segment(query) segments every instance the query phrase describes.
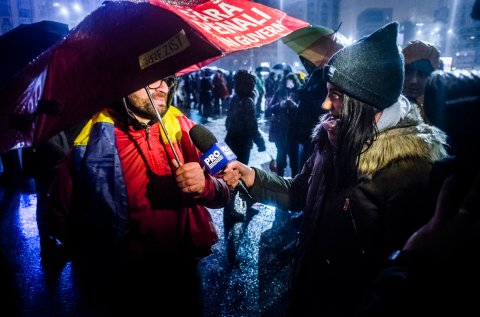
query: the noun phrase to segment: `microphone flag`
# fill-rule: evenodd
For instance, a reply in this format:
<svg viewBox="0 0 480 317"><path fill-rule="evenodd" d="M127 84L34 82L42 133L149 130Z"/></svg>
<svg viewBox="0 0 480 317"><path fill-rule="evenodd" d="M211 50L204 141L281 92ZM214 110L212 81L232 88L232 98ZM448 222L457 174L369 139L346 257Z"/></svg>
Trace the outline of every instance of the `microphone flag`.
<svg viewBox="0 0 480 317"><path fill-rule="evenodd" d="M237 157L225 142L219 142L214 144L201 156L201 160L208 171L211 175L217 174L219 172L224 169L226 165L230 162L237 160Z"/></svg>

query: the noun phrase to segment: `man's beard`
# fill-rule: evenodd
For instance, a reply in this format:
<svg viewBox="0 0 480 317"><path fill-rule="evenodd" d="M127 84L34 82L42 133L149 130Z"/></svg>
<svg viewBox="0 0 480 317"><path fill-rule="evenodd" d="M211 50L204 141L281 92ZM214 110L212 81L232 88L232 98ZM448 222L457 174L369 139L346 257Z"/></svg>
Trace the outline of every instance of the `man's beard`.
<svg viewBox="0 0 480 317"><path fill-rule="evenodd" d="M168 93L160 91L155 91L151 90L148 98L135 95L135 94L128 96L127 100L129 101L128 107L137 117L151 121L158 121L157 112L156 114L157 109L161 117L167 112L168 108L166 104L168 97Z"/></svg>
<svg viewBox="0 0 480 317"><path fill-rule="evenodd" d="M132 111L138 116L142 118L147 119L153 122L159 121L158 120L158 118L153 106L150 101L146 101L144 104L138 107L133 107ZM158 105L156 103L155 106L157 109L161 117L166 113L166 110L162 110L158 109ZM162 105L162 108L166 106Z"/></svg>
<svg viewBox="0 0 480 317"><path fill-rule="evenodd" d="M138 115L144 118L152 120L156 120L157 118L156 112L155 111L153 107L155 107L149 102L147 102L137 109L137 115ZM159 114L163 116L163 114L161 113Z"/></svg>

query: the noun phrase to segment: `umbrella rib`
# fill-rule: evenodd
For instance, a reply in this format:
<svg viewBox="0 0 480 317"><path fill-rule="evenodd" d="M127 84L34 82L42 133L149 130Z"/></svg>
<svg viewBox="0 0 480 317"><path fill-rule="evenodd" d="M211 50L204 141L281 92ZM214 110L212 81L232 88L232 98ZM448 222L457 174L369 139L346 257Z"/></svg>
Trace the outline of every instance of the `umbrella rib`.
<svg viewBox="0 0 480 317"><path fill-rule="evenodd" d="M167 132L167 130L161 117L160 113L159 113L154 101L148 88L148 87L143 88L145 89L149 98L150 102L151 105L154 110L159 122L173 153L178 164L180 166L182 165L177 154L175 149L169 136Z"/></svg>

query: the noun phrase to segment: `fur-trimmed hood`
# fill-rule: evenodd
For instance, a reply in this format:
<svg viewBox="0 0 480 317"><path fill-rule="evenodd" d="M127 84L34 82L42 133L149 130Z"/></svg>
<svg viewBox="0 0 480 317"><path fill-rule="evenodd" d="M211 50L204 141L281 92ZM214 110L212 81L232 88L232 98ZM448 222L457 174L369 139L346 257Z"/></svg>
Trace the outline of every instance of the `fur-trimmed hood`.
<svg viewBox="0 0 480 317"><path fill-rule="evenodd" d="M403 119L395 126L381 132L368 150L360 155L359 168L360 173L371 174L383 168L393 161L402 159L419 157L432 162L445 158L447 155L446 146L446 134L438 128L424 123L421 118L419 110L416 105L412 105L411 109Z"/></svg>
<svg viewBox="0 0 480 317"><path fill-rule="evenodd" d="M368 150L360 155L359 164L359 172L362 174L370 175L384 168L393 161L411 158L421 158L433 162L447 157L446 142L446 134L438 128L424 123L419 112L418 106L412 104L409 110L403 118L394 126L381 131L376 139ZM313 140L318 142L321 124L318 124L313 133Z"/></svg>

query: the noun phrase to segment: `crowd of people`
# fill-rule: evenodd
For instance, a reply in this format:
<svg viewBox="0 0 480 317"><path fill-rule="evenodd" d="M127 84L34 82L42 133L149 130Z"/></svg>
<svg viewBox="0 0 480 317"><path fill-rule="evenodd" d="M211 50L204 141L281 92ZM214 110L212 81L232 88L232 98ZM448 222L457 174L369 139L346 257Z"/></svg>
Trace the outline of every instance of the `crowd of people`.
<svg viewBox="0 0 480 317"><path fill-rule="evenodd" d="M310 139L314 127L319 116L323 111L319 105L326 95L326 85L324 81L319 84L321 69L311 68L308 64L308 60L301 59L306 68L307 74L300 71L295 72L288 64L282 63L276 64L271 69L262 65L253 70L242 69L229 71L220 69L215 70L208 68L181 76L175 97L176 103L180 108L197 111L201 118L201 123L207 122L210 118L215 119L226 117L227 142L232 148L241 162L247 162L252 145L248 140L259 140L260 134L256 134L255 138L232 132L233 127L231 123L246 114L236 107L246 108L243 104L238 103L238 95L245 96L245 86L237 81L253 81L253 85L248 83L248 96L253 104L252 113L254 122L243 125L244 130L257 131L258 122L265 119L268 123L268 141L275 144L276 151L274 168L279 175L295 176L306 159L311 154ZM261 151L265 147L255 142ZM250 114L245 117L247 121L251 121ZM316 72L309 77L308 71ZM238 149L239 143L243 145Z"/></svg>
<svg viewBox="0 0 480 317"><path fill-rule="evenodd" d="M476 309L476 292L469 292L480 279L475 251L478 246L480 177L477 159L480 77L475 73L443 72L439 49L430 43L413 40L401 50L397 45L399 24L393 21L350 45L338 47L321 66L299 57L307 73L305 78L286 64L276 64L269 73L240 69L228 74L220 70L206 69L180 77L162 78L110 105L71 131L64 131L50 140L50 146L35 154L39 160L55 153L60 157L49 158L50 168L38 181L38 223L45 258L60 250L77 268L85 282L86 292L92 301L101 301L105 315L131 314L141 316L153 311L192 316L202 316L201 284L197 270L198 261L209 254L218 237L207 208L221 208L241 222L233 203L241 180L253 200L303 215L291 271L288 299L283 309L285 316L397 316L445 313L462 316ZM182 113L182 109L197 110L203 119L225 116L226 142L238 158L219 175L210 175L202 168L201 155L189 136L189 131L196 123ZM276 172L247 166L254 143L263 152L267 141L276 143ZM268 141L262 137L257 124L260 117L269 121ZM109 289L98 289L97 279L105 280ZM182 298L185 306L177 306L177 298Z"/></svg>

